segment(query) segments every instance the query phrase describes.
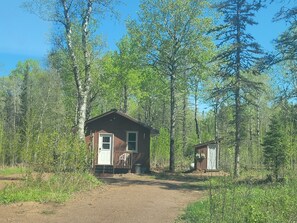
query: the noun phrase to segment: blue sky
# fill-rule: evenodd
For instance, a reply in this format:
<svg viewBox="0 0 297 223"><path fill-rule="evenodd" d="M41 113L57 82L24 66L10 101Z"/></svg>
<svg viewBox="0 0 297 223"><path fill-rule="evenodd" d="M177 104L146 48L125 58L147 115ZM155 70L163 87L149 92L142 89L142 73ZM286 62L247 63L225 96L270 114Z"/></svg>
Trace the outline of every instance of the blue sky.
<svg viewBox="0 0 297 223"><path fill-rule="evenodd" d="M30 14L23 10L20 6L23 0L0 0L0 28L1 32L0 39L0 76L7 75L15 68L18 61L23 61L27 59L35 59L43 63L50 48L50 37L52 25L50 22L46 22L34 15ZM100 32L107 43L107 47L106 50L116 50L116 42L126 33L125 20L130 17L132 18L136 18L136 12L140 9L138 8L139 0L122 0L123 3L117 7L120 14L120 19L117 20L108 16L104 19L100 28ZM284 23L272 23L271 20L273 16L279 7L279 5L275 3L266 9L262 9L256 18L260 25L248 29L265 50L272 50L272 40L287 27Z"/></svg>

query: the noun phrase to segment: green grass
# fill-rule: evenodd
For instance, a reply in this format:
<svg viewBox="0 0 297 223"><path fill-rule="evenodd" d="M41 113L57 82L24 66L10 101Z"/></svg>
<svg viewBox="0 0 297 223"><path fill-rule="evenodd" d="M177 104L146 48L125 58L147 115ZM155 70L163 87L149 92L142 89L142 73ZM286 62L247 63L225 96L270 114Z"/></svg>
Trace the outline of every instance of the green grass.
<svg viewBox="0 0 297 223"><path fill-rule="evenodd" d="M24 173L26 169L23 167L3 167L5 168L0 168L0 175L4 175L5 176L15 174L22 174Z"/></svg>
<svg viewBox="0 0 297 223"><path fill-rule="evenodd" d="M228 178L221 178L223 179L209 181L209 195L207 199L190 204L187 208L184 215L179 219L183 222L223 222L245 222L249 223L254 222L272 222L297 222L297 181L296 179L288 181L285 183L277 183L273 184L254 182L234 182Z"/></svg>
<svg viewBox="0 0 297 223"><path fill-rule="evenodd" d="M61 173L52 176L47 180L40 178L34 179L29 177L27 180L17 184L13 184L9 185L4 189L0 193L0 203L5 204L19 202L31 201L42 202L63 202L70 198L72 194L78 191L84 190L88 190L102 183L93 176L89 174L75 173Z"/></svg>

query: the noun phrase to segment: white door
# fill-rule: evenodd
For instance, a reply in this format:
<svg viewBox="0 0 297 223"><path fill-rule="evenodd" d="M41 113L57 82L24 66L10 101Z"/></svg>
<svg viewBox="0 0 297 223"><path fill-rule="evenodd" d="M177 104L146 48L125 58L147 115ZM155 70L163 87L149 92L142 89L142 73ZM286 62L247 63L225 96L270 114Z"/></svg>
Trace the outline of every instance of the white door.
<svg viewBox="0 0 297 223"><path fill-rule="evenodd" d="M103 133L104 134L99 134L98 154L98 164L101 165L112 165L112 160L113 142L113 134Z"/></svg>
<svg viewBox="0 0 297 223"><path fill-rule="evenodd" d="M215 144L212 144L208 146L207 164L207 169L210 170L216 170L216 162L217 164L216 159L217 158L216 149L217 149Z"/></svg>

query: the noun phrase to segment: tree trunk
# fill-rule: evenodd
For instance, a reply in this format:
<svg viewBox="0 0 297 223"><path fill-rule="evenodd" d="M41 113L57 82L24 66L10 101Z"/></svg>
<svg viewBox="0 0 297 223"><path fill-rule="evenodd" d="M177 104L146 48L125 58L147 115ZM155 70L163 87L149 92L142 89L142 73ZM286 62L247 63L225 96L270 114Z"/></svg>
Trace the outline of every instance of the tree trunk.
<svg viewBox="0 0 297 223"><path fill-rule="evenodd" d="M241 37L240 26L240 4L241 3L237 2L237 13L236 20L237 24L236 43L237 50L236 55L236 74L235 79L236 77L235 84L235 135L235 147L234 168L234 176L235 178L239 177L240 173L240 155L241 127L241 110L240 95L241 79L240 81L241 60L241 55L240 57L241 49L241 42L240 35Z"/></svg>
<svg viewBox="0 0 297 223"><path fill-rule="evenodd" d="M84 140L85 135L84 128L85 122L87 117L88 99L90 93L91 77L91 51L88 46L89 32L89 22L92 11L93 0L88 0L87 9L84 15L82 25L82 45L84 56L84 70L85 74L84 77L83 90L81 93L81 105L79 111L80 115L79 122L79 137Z"/></svg>
<svg viewBox="0 0 297 223"><path fill-rule="evenodd" d="M176 114L176 100L175 96L176 80L176 75L173 71L170 76L170 87L171 97L170 104L171 108L170 119L170 168L169 168L171 172L175 172L175 132Z"/></svg>
<svg viewBox="0 0 297 223"><path fill-rule="evenodd" d="M21 141L24 146L26 139L27 120L28 106L28 93L29 75L30 67L28 63L26 63L26 65L23 76L24 77L22 85L21 99L20 116L20 125Z"/></svg>
<svg viewBox="0 0 297 223"><path fill-rule="evenodd" d="M234 170L234 177L239 177L240 173L240 141L241 139L240 132L241 122L240 124L241 119L240 114L241 116L240 105L240 91L238 87L237 88L235 94L235 133L235 145Z"/></svg>
<svg viewBox="0 0 297 223"><path fill-rule="evenodd" d="M123 110L124 113L127 113L128 107L128 89L127 84L124 84L123 89L123 101L124 105Z"/></svg>
<svg viewBox="0 0 297 223"><path fill-rule="evenodd" d="M84 79L79 68L79 63L74 50L72 40L72 24L69 13L69 6L67 4L66 0L62 0L64 16L65 21L64 25L66 33L66 40L69 54L72 62L73 68L73 72L77 90L77 106L78 104L77 112L78 110L77 119L78 135L80 139L84 139L85 134L84 133L84 127L86 119L86 115L87 105L90 88L91 79L90 72L91 68L90 57L91 56L87 44L89 33L88 27L89 23L90 16L92 11L92 7L93 1L89 0L88 1L87 9L83 17L82 26L82 45L84 57Z"/></svg>
<svg viewBox="0 0 297 223"><path fill-rule="evenodd" d="M215 140L217 144L217 160L216 165L217 163L217 169L219 169L220 159L220 153L221 155L220 148L220 144L218 128L218 111L219 101L218 97L216 97L214 112L214 117L215 121L214 119L215 125Z"/></svg>
<svg viewBox="0 0 297 223"><path fill-rule="evenodd" d="M254 158L253 153L253 132L252 117L250 113L249 128L249 144L248 146L250 166L252 168L254 163L253 162Z"/></svg>
<svg viewBox="0 0 297 223"><path fill-rule="evenodd" d="M214 120L215 124L214 122L215 126L215 139L217 140L219 139L218 124L218 100L216 99L214 111Z"/></svg>
<svg viewBox="0 0 297 223"><path fill-rule="evenodd" d="M194 103L195 110L194 112L195 128L196 135L199 143L201 143L200 131L199 127L198 116L198 83L199 82L195 83L195 88Z"/></svg>
<svg viewBox="0 0 297 223"><path fill-rule="evenodd" d="M80 102L78 110L78 135L80 139L84 139L85 134L84 131L84 127L86 119L87 104L87 100L88 96L86 92L83 92L80 97L79 100Z"/></svg>
<svg viewBox="0 0 297 223"><path fill-rule="evenodd" d="M257 145L256 154L257 156L257 160L259 160L259 154L258 150L259 151L261 147L260 132L260 111L259 106L260 108L259 103L260 103L259 100L256 108L257 110L257 125L256 129ZM257 164L261 165L260 163Z"/></svg>
<svg viewBox="0 0 297 223"><path fill-rule="evenodd" d="M162 113L162 126L165 126L166 122L166 104L165 100L163 100Z"/></svg>
<svg viewBox="0 0 297 223"><path fill-rule="evenodd" d="M188 94L184 93L183 98L183 111L182 128L182 137L183 143L182 141L183 149L183 150L184 155L187 149L187 122L186 124L187 120L187 95Z"/></svg>

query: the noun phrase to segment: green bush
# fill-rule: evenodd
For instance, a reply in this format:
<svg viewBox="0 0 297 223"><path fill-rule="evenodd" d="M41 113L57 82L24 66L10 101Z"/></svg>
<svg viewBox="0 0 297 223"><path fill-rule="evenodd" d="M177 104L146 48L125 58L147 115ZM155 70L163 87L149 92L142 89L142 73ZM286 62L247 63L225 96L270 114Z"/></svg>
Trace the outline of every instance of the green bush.
<svg viewBox="0 0 297 223"><path fill-rule="evenodd" d="M0 191L0 203L5 204L17 202L31 201L42 202L63 202L70 198L71 195L75 192L83 190L88 190L102 183L99 181L92 175L84 173L59 173L51 176L48 180L42 179L42 177L32 178L34 177L28 177L25 181L20 184L12 184L7 186L4 190Z"/></svg>
<svg viewBox="0 0 297 223"><path fill-rule="evenodd" d="M87 150L85 142L81 140L75 135L69 134L69 132L64 133L52 132L50 133L41 133L38 141L32 140L30 147L26 150L24 150L25 163L29 166L35 171L42 172L63 172L76 171L83 172L90 168L90 160L91 158L88 150Z"/></svg>

